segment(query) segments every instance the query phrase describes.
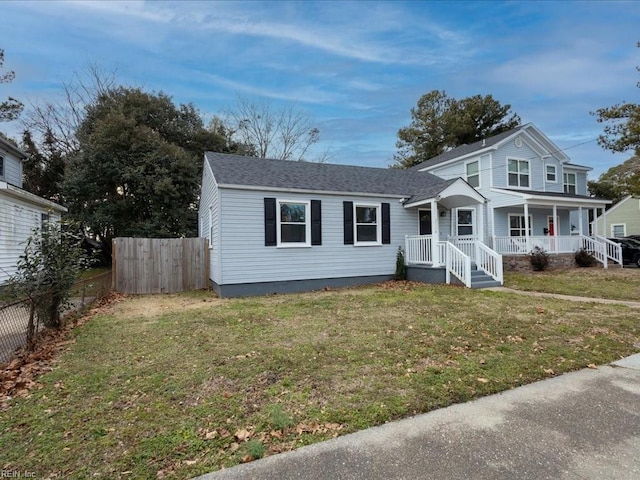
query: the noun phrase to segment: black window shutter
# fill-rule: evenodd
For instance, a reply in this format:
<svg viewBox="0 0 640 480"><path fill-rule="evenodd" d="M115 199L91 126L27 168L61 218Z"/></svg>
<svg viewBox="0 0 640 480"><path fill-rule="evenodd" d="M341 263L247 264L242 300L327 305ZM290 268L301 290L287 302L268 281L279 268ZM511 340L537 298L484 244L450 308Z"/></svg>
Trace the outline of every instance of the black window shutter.
<svg viewBox="0 0 640 480"><path fill-rule="evenodd" d="M391 242L390 214L390 203L381 203L382 219L382 244L390 244Z"/></svg>
<svg viewBox="0 0 640 480"><path fill-rule="evenodd" d="M321 205L321 200L311 200L311 245L322 245Z"/></svg>
<svg viewBox="0 0 640 480"><path fill-rule="evenodd" d="M353 202L343 201L343 215L344 237L344 245L354 245L354 234L353 211Z"/></svg>
<svg viewBox="0 0 640 480"><path fill-rule="evenodd" d="M264 210L265 232L265 246L277 246L276 228L276 198L264 198Z"/></svg>

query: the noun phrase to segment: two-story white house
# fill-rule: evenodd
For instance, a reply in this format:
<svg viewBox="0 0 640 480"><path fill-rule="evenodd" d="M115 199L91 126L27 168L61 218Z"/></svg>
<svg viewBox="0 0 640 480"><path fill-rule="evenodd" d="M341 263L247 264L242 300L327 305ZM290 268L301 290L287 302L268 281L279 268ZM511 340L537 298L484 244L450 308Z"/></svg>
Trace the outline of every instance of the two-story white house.
<svg viewBox="0 0 640 480"><path fill-rule="evenodd" d="M452 212L453 220L448 234L450 239L462 241L466 237L480 240L502 254L520 254L530 252L536 245L551 253L573 253L576 249L581 237L599 233L589 231L589 209L594 219L611 201L587 196L587 173L591 168L572 164L568 156L531 123L469 145L461 146L413 167L415 171L428 172L445 179L462 177L488 200L482 205L459 208Z"/></svg>
<svg viewBox="0 0 640 480"><path fill-rule="evenodd" d="M10 142L0 136L0 284L6 282L16 269L16 262L24 251L28 237L32 234L33 229L41 226L43 222L60 220L61 213L66 211L65 207L28 192L22 188L23 164L28 159L27 155Z"/></svg>
<svg viewBox="0 0 640 480"><path fill-rule="evenodd" d="M394 277L398 249L404 252L409 279L434 283L459 282L471 288L502 284L503 255L527 255L537 245L552 254L571 253L586 247L604 264L619 254L619 246L589 232L589 210L596 216L610 201L588 197L586 177L589 168L572 164L567 156L531 123L471 145L464 145L407 170L373 168L256 158L205 152L199 212L199 235L210 240L210 280L221 297L306 290L377 282Z"/></svg>

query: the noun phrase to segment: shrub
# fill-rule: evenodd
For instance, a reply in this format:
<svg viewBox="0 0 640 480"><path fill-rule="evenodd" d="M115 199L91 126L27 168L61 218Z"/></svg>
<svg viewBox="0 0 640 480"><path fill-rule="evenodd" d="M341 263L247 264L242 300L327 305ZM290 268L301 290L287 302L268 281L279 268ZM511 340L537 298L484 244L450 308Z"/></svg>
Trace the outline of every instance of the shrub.
<svg viewBox="0 0 640 480"><path fill-rule="evenodd" d="M582 267L590 267L596 264L596 260L592 253L583 248L581 248L575 252L575 261L577 266Z"/></svg>
<svg viewBox="0 0 640 480"><path fill-rule="evenodd" d="M535 247L530 254L530 262L534 271L543 271L547 269L550 263L549 256L543 248L539 247Z"/></svg>
<svg viewBox="0 0 640 480"><path fill-rule="evenodd" d="M32 349L35 343L35 336L39 322L43 322L46 327L57 329L62 328L61 309L67 302L72 287L79 271L87 265L85 257L80 247L81 237L67 225L56 223L47 223L40 229L35 229L28 239L24 252L17 262L17 272L10 278L9 289L17 297L28 297L30 304L30 316L27 328L27 348Z"/></svg>
<svg viewBox="0 0 640 480"><path fill-rule="evenodd" d="M402 247L398 247L396 259L396 266L395 277L394 275L395 280L406 280L406 266L404 254Z"/></svg>

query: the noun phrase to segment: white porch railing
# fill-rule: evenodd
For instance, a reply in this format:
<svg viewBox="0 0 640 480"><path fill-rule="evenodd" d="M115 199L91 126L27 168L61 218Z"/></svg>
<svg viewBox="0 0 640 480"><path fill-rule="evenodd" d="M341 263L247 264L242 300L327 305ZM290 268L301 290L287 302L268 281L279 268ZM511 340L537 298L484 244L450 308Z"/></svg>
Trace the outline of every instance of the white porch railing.
<svg viewBox="0 0 640 480"><path fill-rule="evenodd" d="M573 253L583 247L583 243L582 238L590 238L587 237L575 235L573 236L538 236L522 237L502 236L494 237L494 250L502 254L512 255L525 254L529 254L535 247L539 247L549 253Z"/></svg>
<svg viewBox="0 0 640 480"><path fill-rule="evenodd" d="M593 237L599 242L603 244L604 246L607 258L612 260L620 265L623 265L622 256L622 248L620 244L611 241L604 237L598 236Z"/></svg>
<svg viewBox="0 0 640 480"><path fill-rule="evenodd" d="M503 261L502 256L485 245L481 242L477 241L476 244L476 250L475 261L478 268L482 270L496 280L503 284Z"/></svg>
<svg viewBox="0 0 640 480"><path fill-rule="evenodd" d="M432 237L423 235L407 235L405 238L405 260L407 264L413 264L426 265L424 264L434 265L434 260L432 257ZM440 264L439 259L436 264Z"/></svg>
<svg viewBox="0 0 640 480"><path fill-rule="evenodd" d="M467 288L471 288L471 258L458 248L452 242L438 242L444 245L445 251L445 258L446 280L447 284L451 283L451 274L458 278Z"/></svg>
<svg viewBox="0 0 640 480"><path fill-rule="evenodd" d="M432 236L410 235L405 237L405 260L408 265L418 265L445 266L447 283L450 283L450 275L452 274L467 286L471 286L471 261L475 262L478 268L483 271L502 284L503 280L503 271L502 256L489 248L474 237L461 237L453 238L449 241L437 241L437 257L433 258L432 248L434 240Z"/></svg>
<svg viewBox="0 0 640 480"><path fill-rule="evenodd" d="M549 253L574 253L582 248L588 251L607 269L609 258L617 263L622 264L621 246L602 237L590 237L582 235L574 235L572 236L541 236L519 237L504 236L502 237L494 237L494 249L498 252L504 255L524 255L529 254L536 246Z"/></svg>

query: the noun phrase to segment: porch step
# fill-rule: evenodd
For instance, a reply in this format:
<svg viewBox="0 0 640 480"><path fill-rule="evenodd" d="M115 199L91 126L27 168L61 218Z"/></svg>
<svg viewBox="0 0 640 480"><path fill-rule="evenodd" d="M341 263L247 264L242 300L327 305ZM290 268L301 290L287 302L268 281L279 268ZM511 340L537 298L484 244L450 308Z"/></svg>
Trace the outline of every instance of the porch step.
<svg viewBox="0 0 640 480"><path fill-rule="evenodd" d="M471 288L476 289L487 288L501 286L500 282L496 281L490 276L486 274L482 271L475 269L472 264L471 279Z"/></svg>

